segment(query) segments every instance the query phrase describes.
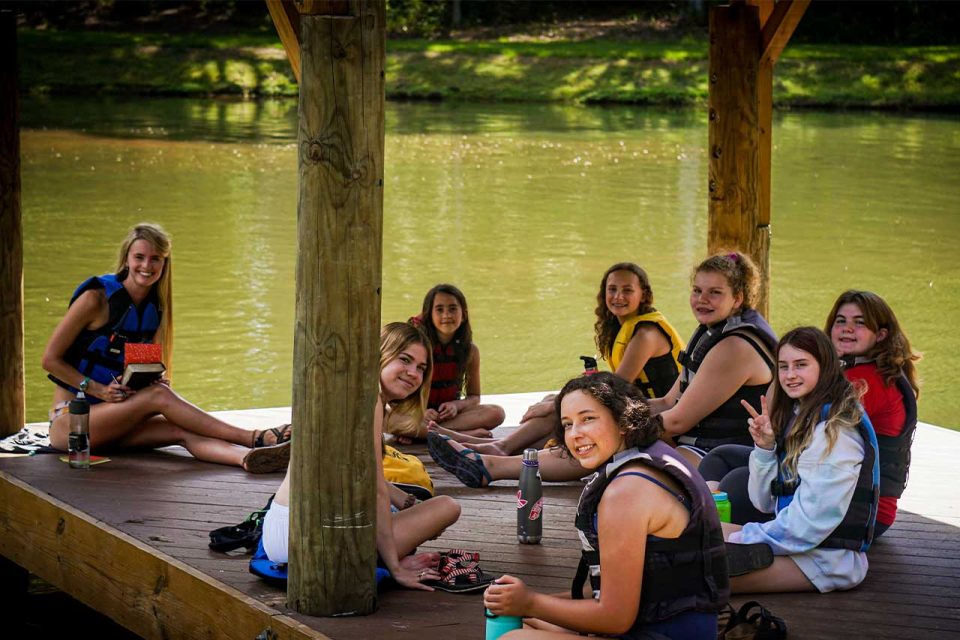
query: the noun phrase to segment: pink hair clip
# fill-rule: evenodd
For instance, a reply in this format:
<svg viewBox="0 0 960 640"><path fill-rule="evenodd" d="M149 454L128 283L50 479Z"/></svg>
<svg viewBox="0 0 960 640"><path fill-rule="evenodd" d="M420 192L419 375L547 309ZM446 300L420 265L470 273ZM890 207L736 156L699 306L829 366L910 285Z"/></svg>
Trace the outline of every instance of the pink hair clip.
<svg viewBox="0 0 960 640"><path fill-rule="evenodd" d="M729 259L736 263L739 262L739 258L740 258L739 254L735 253L730 253L726 255Z"/></svg>

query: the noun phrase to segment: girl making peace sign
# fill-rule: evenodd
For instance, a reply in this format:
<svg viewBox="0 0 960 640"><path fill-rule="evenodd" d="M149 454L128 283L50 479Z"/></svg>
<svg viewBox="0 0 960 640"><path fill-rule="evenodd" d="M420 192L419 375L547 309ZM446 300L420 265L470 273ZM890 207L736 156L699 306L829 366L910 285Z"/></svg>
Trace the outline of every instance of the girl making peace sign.
<svg viewBox="0 0 960 640"><path fill-rule="evenodd" d="M772 566L730 579L733 592L808 591L815 589L822 592L855 587L864 579L868 565L866 551L872 540L877 506L876 489L879 477L876 436L852 385L845 378L833 345L824 333L812 327L800 327L784 335L777 347L778 383L774 389L770 408L762 397L759 413L746 402L742 403L751 416L748 423L754 446L749 455L749 499L760 512L776 514L770 521L724 526L727 541L741 544L766 543L775 555Z"/></svg>

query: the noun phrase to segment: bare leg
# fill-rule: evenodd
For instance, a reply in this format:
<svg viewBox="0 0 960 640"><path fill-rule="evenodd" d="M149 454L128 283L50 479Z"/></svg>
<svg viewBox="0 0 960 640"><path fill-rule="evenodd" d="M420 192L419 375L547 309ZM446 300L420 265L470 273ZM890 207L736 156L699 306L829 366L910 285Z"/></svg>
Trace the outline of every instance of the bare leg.
<svg viewBox="0 0 960 640"><path fill-rule="evenodd" d="M171 423L161 416L157 416L146 421L135 431L110 444L111 448L135 449L142 448L150 449L173 445L184 446L196 459L232 466L242 466L244 457L250 449L220 440L195 434Z"/></svg>
<svg viewBox="0 0 960 640"><path fill-rule="evenodd" d="M458 519L460 514L460 505L452 498L448 496L438 496L397 513L393 515L392 523L395 543L399 556L404 557L425 541L435 538Z"/></svg>
<svg viewBox="0 0 960 640"><path fill-rule="evenodd" d="M161 415L171 424L195 434L249 447L253 443L254 433L248 430L233 426L214 417L186 401L166 385L154 384L139 391L121 403L99 403L91 407L90 420L91 443L93 447L104 447L117 442L140 429L151 417ZM59 449L66 449L69 420L68 416L62 416L53 422L50 431L51 445Z"/></svg>
<svg viewBox="0 0 960 640"><path fill-rule="evenodd" d="M789 556L777 556L772 565L766 568L740 576L730 578L731 593L771 593L816 591L816 587L812 584Z"/></svg>
<svg viewBox="0 0 960 640"><path fill-rule="evenodd" d="M459 413L454 417L439 424L452 431L470 433L490 430L502 424L505 418L505 413L502 407L495 405L481 404L467 408Z"/></svg>
<svg viewBox="0 0 960 640"><path fill-rule="evenodd" d="M522 423L518 428L501 438L494 439L473 437L462 433L448 430L441 427L438 432L464 444L469 444L471 448L483 454L504 456L516 454L522 452L525 448L532 447L541 448L553 434L555 423L555 417L551 415L544 417L534 417Z"/></svg>
<svg viewBox="0 0 960 640"><path fill-rule="evenodd" d="M539 451L539 459L541 478L546 481L560 482L580 479L590 473L582 467L571 457L561 457L560 449L550 448ZM493 480L508 479L518 479L522 465L522 456L499 456L481 454L481 460ZM462 451L468 447L451 440L450 445L458 451Z"/></svg>

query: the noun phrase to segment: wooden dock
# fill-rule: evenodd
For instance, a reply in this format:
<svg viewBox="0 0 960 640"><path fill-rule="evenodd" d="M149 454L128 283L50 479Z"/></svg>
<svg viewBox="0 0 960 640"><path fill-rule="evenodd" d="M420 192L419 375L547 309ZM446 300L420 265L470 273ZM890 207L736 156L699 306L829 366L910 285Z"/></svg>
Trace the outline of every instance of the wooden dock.
<svg viewBox="0 0 960 640"><path fill-rule="evenodd" d="M279 484L282 475L251 476L237 469L198 462L176 449L161 452L121 455L85 473L72 471L54 455L0 459L0 553L144 638L256 638L318 638L345 640L400 635L463 639L482 639L484 626L480 596L382 589L377 614L361 618L312 618L285 609L285 592L267 585L247 572L248 555L215 553L207 549L208 530L236 522L263 505ZM897 522L871 551L869 576L859 588L847 593L762 595L756 598L788 622L790 638L960 638L960 487L953 467L960 458L960 433L923 424L918 430L910 481ZM406 448L424 458L440 492L458 498L464 510L460 521L440 538L422 548L440 550L460 547L479 551L485 571L518 575L539 591L567 590L580 553L572 522L580 486L576 483L546 485L544 542L537 546L517 545L514 535L515 482L500 482L485 490L469 490L435 466L422 446ZM224 413L234 423L251 426L285 421L289 408ZM536 393L486 398L504 405L513 424ZM735 604L754 598L737 596Z"/></svg>

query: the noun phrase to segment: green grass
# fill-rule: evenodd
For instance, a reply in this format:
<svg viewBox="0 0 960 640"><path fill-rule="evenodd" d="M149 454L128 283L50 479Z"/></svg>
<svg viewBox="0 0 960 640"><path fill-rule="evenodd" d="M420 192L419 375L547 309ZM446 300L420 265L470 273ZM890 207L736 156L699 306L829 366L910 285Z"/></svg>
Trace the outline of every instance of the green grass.
<svg viewBox="0 0 960 640"><path fill-rule="evenodd" d="M631 42L616 40L531 42L388 40L387 97L462 100L594 103L602 102L674 105L703 105L707 97L707 42L688 39L671 41ZM248 96L296 95L297 88L277 37L270 32L223 35L93 32L20 31L21 83L26 92L200 95L233 94ZM834 45L790 45L775 68L775 102L781 106L799 106L956 109L960 104L960 46L896 47Z"/></svg>

